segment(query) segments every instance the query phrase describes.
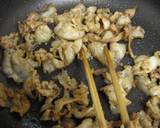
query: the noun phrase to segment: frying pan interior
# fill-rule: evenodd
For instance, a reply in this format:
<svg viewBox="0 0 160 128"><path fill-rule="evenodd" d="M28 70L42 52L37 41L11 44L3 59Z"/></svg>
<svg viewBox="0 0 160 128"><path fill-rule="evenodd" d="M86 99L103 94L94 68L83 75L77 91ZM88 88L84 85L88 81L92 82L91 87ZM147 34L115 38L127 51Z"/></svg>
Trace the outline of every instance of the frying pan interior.
<svg viewBox="0 0 160 128"><path fill-rule="evenodd" d="M87 6L91 5L95 5L99 7L108 7L114 10L123 10L127 8L131 8L136 7L137 11L136 15L133 20L135 24L142 26L146 31L144 40L134 40L133 47L134 52L138 55L143 54L151 54L159 49L160 49L160 1L158 0L100 0L83 0L84 4ZM54 3L56 7L60 13L72 7L81 1L79 0L22 0L0 0L0 36L16 30L16 22L25 18L26 14L34 10L37 10L45 4L48 3ZM45 123L38 121L40 114L37 114L40 108L41 104L33 101L32 106L30 111L25 117L21 119L18 115L9 113L7 109L0 108L0 128L43 128L41 127L48 128L54 125L50 122ZM144 107L147 98L144 94L137 89L132 89L128 97L132 102L128 109L129 113L138 111L145 108ZM67 69L70 74L75 76L79 80L86 82L84 72L82 72L82 66L81 61L75 60ZM119 118L117 115L112 115L109 110L107 101L106 97L102 94L100 94L101 99L103 107L105 111L105 115L108 120L115 120ZM7 79L5 75L0 71L0 81L12 87L17 86L12 80ZM97 87L104 85L103 80L98 77L95 78ZM92 66L96 68L102 66L94 60L90 62ZM126 56L123 61L126 64L131 63L130 59ZM0 54L0 61L2 62L3 53L1 49ZM57 72L52 73L52 76L56 75L60 71L55 71ZM49 79L49 76L45 75L43 79Z"/></svg>

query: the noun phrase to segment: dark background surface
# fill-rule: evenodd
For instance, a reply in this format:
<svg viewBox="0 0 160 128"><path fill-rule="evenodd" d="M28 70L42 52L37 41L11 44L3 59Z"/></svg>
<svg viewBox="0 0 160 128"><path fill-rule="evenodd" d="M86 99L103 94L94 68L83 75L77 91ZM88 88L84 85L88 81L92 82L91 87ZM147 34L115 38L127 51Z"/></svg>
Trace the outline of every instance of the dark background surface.
<svg viewBox="0 0 160 128"><path fill-rule="evenodd" d="M84 0L85 5L95 5L99 7L108 7L114 10L123 10L127 8L137 7L137 11L136 15L133 20L135 24L142 26L146 31L144 40L134 40L133 47L134 52L138 55L143 54L151 54L155 51L160 50L160 0ZM0 0L0 36L4 35L8 33L16 30L17 21L24 19L26 16L26 14L34 10L37 10L43 6L44 4L53 2L57 8L60 13L69 8L80 2L79 0ZM39 121L39 116L38 112L41 104L33 101L32 106L30 112L22 119L16 114L11 113L6 109L0 108L0 128L43 128L41 127L47 128L53 125L51 122L44 123ZM129 113L138 111L143 108L145 104L146 98L143 93L136 89L132 89L128 96L130 100L131 98L132 103L129 107ZM83 67L80 61L76 60L75 59L74 63L67 67L68 72L79 80L86 82L85 76L83 71ZM101 99L103 107L105 111L106 117L109 120L118 118L118 116L112 116L108 108L107 98L102 94L100 94ZM1 71L0 76L0 81L5 83L11 86L16 86L12 80L8 80L5 75ZM103 80L97 77L96 78L97 87L104 85ZM97 62L93 60L90 64L94 67L98 67L100 66ZM56 75L60 71L52 72L52 76ZM126 56L124 60L125 63L128 63L129 61ZM43 79L49 79L49 75L45 75ZM2 62L2 54L1 53L0 58Z"/></svg>

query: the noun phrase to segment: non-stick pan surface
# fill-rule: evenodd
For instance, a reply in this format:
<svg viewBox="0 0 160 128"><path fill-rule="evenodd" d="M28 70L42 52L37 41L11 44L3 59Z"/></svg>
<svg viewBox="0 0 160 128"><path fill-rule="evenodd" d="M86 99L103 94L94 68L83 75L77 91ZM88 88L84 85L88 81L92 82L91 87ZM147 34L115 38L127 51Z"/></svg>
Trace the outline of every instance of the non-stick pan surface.
<svg viewBox="0 0 160 128"><path fill-rule="evenodd" d="M151 54L155 51L160 50L160 0L85 0L81 1L86 5L95 5L99 7L108 7L114 10L123 10L129 8L136 7L137 11L136 15L133 20L135 24L142 26L146 31L144 40L134 40L133 47L134 52L138 55L143 54ZM60 13L64 11L62 10L66 10L80 2L79 0L0 0L0 36L16 30L16 25L17 21L25 18L26 14L34 10L37 10L45 4L53 2ZM40 108L41 104L34 101L32 101L32 105L31 109L27 115L23 118L20 118L17 114L12 114L6 109L0 108L0 128L50 128L54 124L51 122L44 123L39 121L39 116L38 112ZM132 102L128 109L129 113L138 111L144 108L147 97L143 93L136 89L132 89L128 97ZM86 82L85 76L83 71L83 67L81 61L75 60L71 65L66 68L71 75L75 77L79 80ZM106 97L100 93L102 103L105 113L107 120L116 120L120 117L114 114L114 116L110 113ZM12 79L7 79L5 75L0 71L0 82L3 82L8 85L13 87L21 86L15 84ZM97 77L95 78L98 88L104 85L103 80ZM90 64L95 68L102 66L97 63L94 59ZM125 63L132 63L127 57L122 61ZM43 75L43 79L51 79L50 75ZM3 53L1 49L0 54L0 62L2 62ZM60 71L52 72L52 76L56 75Z"/></svg>

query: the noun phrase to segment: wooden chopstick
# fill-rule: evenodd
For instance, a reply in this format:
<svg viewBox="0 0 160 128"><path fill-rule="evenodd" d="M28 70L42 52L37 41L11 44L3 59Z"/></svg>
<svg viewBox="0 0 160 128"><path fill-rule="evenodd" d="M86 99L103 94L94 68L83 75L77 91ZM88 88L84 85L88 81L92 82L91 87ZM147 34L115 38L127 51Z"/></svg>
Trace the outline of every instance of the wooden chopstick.
<svg viewBox="0 0 160 128"><path fill-rule="evenodd" d="M95 83L91 69L87 59L85 53L84 49L82 48L80 52L80 54L83 64L85 71L86 76L88 81L90 93L91 93L91 97L93 102L94 108L95 109L97 118L99 125L100 128L107 128L106 120L105 119L104 114L100 101L99 97Z"/></svg>
<svg viewBox="0 0 160 128"><path fill-rule="evenodd" d="M121 117L122 121L123 124L127 124L129 121L129 117L126 105L124 99L123 95L122 94L120 86L118 80L117 75L115 69L115 67L112 60L108 49L107 46L104 48L104 52L106 61L106 65L108 65L111 76L114 89L117 100L119 107Z"/></svg>

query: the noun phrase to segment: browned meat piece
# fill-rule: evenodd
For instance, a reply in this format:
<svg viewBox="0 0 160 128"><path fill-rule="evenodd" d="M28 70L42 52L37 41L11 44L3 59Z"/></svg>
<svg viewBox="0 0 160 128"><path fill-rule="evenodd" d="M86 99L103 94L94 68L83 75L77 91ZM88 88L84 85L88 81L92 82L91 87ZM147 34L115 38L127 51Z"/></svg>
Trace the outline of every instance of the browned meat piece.
<svg viewBox="0 0 160 128"><path fill-rule="evenodd" d="M21 117L25 115L23 114L26 114L28 111L30 107L30 102L27 98L24 92L24 90L17 90L19 91L15 91L12 97L12 102L10 103L12 103L10 107L10 111L12 112L16 112L20 114Z"/></svg>
<svg viewBox="0 0 160 128"><path fill-rule="evenodd" d="M24 113L25 115L28 111L30 107L30 103L26 96L24 92L24 90L20 89L22 90L14 90L10 88L7 87L1 83L0 84L0 105L1 107L5 107L9 108L11 112L16 112L20 114L20 116L24 116Z"/></svg>
<svg viewBox="0 0 160 128"><path fill-rule="evenodd" d="M13 48L15 48L18 44L19 38L19 34L15 32L11 33L8 35L0 37L0 46L6 49Z"/></svg>

